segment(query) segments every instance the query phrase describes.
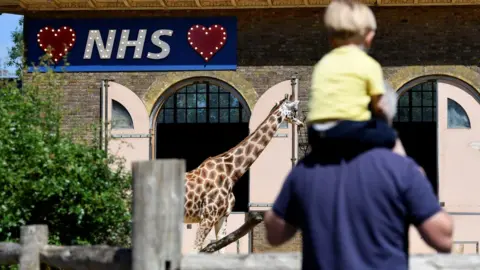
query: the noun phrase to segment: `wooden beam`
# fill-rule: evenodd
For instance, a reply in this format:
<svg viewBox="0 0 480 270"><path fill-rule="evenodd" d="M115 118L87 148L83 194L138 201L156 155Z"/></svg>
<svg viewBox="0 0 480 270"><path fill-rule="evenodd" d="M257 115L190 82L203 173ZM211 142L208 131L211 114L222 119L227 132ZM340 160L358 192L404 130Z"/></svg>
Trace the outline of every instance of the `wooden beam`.
<svg viewBox="0 0 480 270"><path fill-rule="evenodd" d="M183 224L185 183L185 160L177 159L159 159L150 161L140 161L132 163L133 187L133 223L132 244L134 248L132 252L132 270L157 270L180 269L182 254L182 242Z"/></svg>
<svg viewBox="0 0 480 270"><path fill-rule="evenodd" d="M59 1L58 0L54 0L50 2L54 4L53 5L57 8L60 8L61 6Z"/></svg>
<svg viewBox="0 0 480 270"><path fill-rule="evenodd" d="M129 1L131 0L123 0L124 5L127 7L131 8L133 6L131 2Z"/></svg>
<svg viewBox="0 0 480 270"><path fill-rule="evenodd" d="M31 225L29 226L23 226L22 225L20 235L21 233L20 240L21 247L19 259L19 270L40 270L40 253L43 248L48 244L48 225Z"/></svg>
<svg viewBox="0 0 480 270"><path fill-rule="evenodd" d="M306 6L310 6L309 0L304 0L305 7Z"/></svg>
<svg viewBox="0 0 480 270"><path fill-rule="evenodd" d="M158 1L161 5L163 7L167 7L167 6L164 0L158 0Z"/></svg>
<svg viewBox="0 0 480 270"><path fill-rule="evenodd" d="M273 5L272 0L267 0L268 4L268 6L272 7Z"/></svg>
<svg viewBox="0 0 480 270"><path fill-rule="evenodd" d="M96 8L97 7L97 3L96 0L87 0L87 4L92 8Z"/></svg>
<svg viewBox="0 0 480 270"><path fill-rule="evenodd" d="M231 0L232 6L237 6L237 4L236 0Z"/></svg>
<svg viewBox="0 0 480 270"><path fill-rule="evenodd" d="M28 8L28 6L25 2L25 0L19 0L19 4L21 8L26 9Z"/></svg>
<svg viewBox="0 0 480 270"><path fill-rule="evenodd" d="M200 2L200 0L195 0L195 2L198 8L199 6L201 9L202 6Z"/></svg>
<svg viewBox="0 0 480 270"><path fill-rule="evenodd" d="M18 264L19 256L21 249L21 245L16 243L13 243L4 242L0 243L0 265L4 264L5 265L11 265Z"/></svg>

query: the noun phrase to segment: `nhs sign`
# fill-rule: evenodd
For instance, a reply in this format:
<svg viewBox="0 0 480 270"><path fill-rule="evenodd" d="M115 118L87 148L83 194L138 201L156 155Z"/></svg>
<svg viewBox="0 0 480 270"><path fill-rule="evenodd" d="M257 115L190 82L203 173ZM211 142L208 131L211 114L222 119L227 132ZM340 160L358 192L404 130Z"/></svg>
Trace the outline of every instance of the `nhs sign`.
<svg viewBox="0 0 480 270"><path fill-rule="evenodd" d="M235 17L197 18L149 18L127 19L38 19L25 17L25 32L27 44L27 63L32 63L38 64L40 57L48 54L55 64L52 68L56 71L64 70L72 72L131 71L175 71L198 70L236 70L236 64L237 22ZM64 61L65 57L69 65L65 66Z"/></svg>

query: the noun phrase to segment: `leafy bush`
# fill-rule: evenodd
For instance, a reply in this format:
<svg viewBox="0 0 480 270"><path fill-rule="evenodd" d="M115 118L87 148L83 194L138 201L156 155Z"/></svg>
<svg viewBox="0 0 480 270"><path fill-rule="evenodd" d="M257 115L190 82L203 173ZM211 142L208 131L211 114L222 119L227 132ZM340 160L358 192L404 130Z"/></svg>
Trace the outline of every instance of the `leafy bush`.
<svg viewBox="0 0 480 270"><path fill-rule="evenodd" d="M130 199L127 191L131 188L131 175L125 172L121 161L114 170L109 166L119 161L108 155L96 145L95 141L89 144L74 142L72 135L75 131L68 132L62 131L65 109L63 98L61 74L49 71L45 73L36 72L28 76L28 82L24 81L22 89L18 89L13 84L0 89L0 241L18 241L20 226L31 224L48 224L51 244L73 245L78 244L104 244L122 246L129 246L130 226ZM82 130L88 127L78 126Z"/></svg>

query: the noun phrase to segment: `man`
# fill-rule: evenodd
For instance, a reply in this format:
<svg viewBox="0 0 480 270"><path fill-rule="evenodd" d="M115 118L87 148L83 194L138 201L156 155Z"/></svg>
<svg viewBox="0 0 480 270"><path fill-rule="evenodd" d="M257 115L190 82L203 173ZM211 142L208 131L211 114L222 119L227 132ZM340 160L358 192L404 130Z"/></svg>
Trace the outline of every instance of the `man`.
<svg viewBox="0 0 480 270"><path fill-rule="evenodd" d="M365 152L351 153L349 146L341 149L328 149L337 155L322 156L320 151L314 151L298 163L288 176L271 210L266 213L264 222L267 230L267 239L270 244L276 246L288 241L299 228L303 235L303 254L302 269L308 270L323 269L331 270L338 269L408 269L408 231L410 224L414 225L427 244L438 251L446 253L451 251L453 224L451 217L441 209L430 183L419 167L411 158L395 153L389 149L376 148ZM384 102L391 113L396 110L396 102ZM389 89L390 95L394 95L393 89ZM394 112L389 117L393 118Z"/></svg>

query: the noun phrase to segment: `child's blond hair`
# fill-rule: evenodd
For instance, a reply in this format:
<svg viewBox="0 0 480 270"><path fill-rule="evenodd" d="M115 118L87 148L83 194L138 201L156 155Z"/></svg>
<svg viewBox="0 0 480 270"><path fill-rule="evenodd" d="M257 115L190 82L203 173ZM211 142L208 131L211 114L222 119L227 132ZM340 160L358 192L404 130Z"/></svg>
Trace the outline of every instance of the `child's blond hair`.
<svg viewBox="0 0 480 270"><path fill-rule="evenodd" d="M333 0L326 9L324 17L324 23L327 29L329 36L332 38L340 40L347 40L365 37L370 31L375 31L377 27L375 16L369 7L353 0Z"/></svg>

